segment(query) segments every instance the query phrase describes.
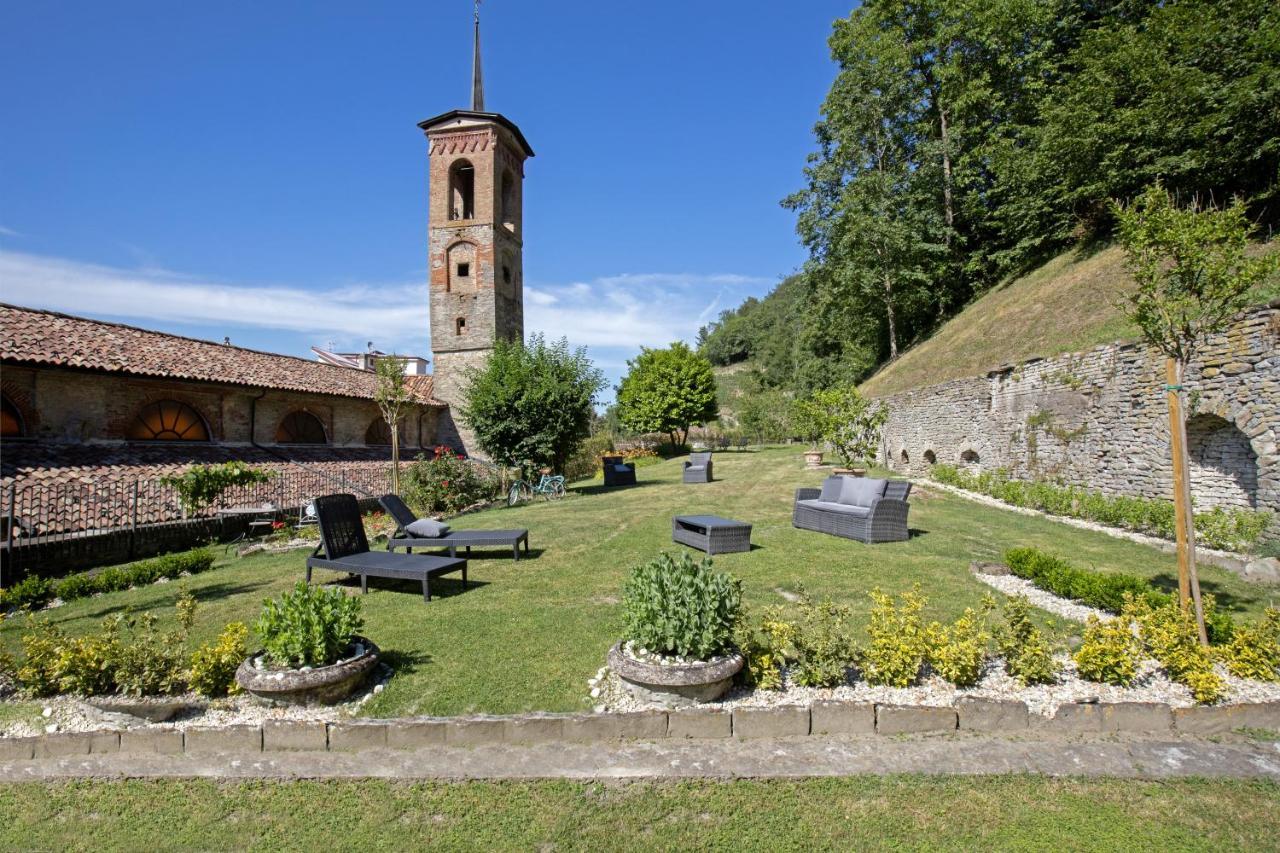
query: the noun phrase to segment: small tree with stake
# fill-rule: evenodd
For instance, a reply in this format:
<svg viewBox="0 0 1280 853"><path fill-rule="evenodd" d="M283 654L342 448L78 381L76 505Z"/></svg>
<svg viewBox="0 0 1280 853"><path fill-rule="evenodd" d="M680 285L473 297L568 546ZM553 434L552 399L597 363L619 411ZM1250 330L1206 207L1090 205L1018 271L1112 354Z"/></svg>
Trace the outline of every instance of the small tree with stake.
<svg viewBox="0 0 1280 853"><path fill-rule="evenodd" d="M399 424L407 412L413 396L406 379L404 362L396 355L382 357L376 360L375 367L377 382L375 393L375 401L389 428L392 453L392 468L391 491L398 495L400 491L399 447Z"/></svg>
<svg viewBox="0 0 1280 853"><path fill-rule="evenodd" d="M1137 284L1124 305L1127 316L1139 327L1145 340L1166 356L1166 392L1170 416L1180 600L1184 606L1193 605L1202 644L1208 645L1195 560L1195 532L1191 503L1183 397L1185 370L1208 335L1221 331L1247 303L1249 292L1280 265L1280 252L1252 259L1245 257L1251 228L1242 200L1237 199L1224 208L1195 202L1182 209L1158 182L1129 204L1115 202L1119 238L1127 256L1127 265Z"/></svg>

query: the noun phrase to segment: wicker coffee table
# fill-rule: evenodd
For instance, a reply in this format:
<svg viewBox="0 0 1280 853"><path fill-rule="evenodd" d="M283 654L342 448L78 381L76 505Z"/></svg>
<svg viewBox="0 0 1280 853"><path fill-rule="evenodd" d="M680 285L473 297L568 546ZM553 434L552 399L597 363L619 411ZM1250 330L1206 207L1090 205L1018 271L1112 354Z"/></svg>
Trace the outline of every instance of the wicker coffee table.
<svg viewBox="0 0 1280 853"><path fill-rule="evenodd" d="M750 551L751 546L750 539L752 524L711 515L675 516L672 521L672 538L674 542L692 547L710 554Z"/></svg>

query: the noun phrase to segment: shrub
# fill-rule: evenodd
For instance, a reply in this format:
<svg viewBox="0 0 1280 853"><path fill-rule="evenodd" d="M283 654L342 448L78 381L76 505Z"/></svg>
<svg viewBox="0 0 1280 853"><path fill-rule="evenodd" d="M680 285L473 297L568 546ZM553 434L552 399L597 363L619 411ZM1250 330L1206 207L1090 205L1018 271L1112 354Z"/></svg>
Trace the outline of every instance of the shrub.
<svg viewBox="0 0 1280 853"><path fill-rule="evenodd" d="M267 661L278 667L294 668L329 665L339 660L363 626L359 599L346 595L342 589L316 586L300 581L291 592L284 593L277 599L264 601L263 609L256 626Z"/></svg>
<svg viewBox="0 0 1280 853"><path fill-rule="evenodd" d="M21 639L23 650L23 661L15 667L17 682L29 693L36 696L54 695L58 692L61 673L59 664L62 648L66 645L67 639L65 634L46 620L34 619Z"/></svg>
<svg viewBox="0 0 1280 853"><path fill-rule="evenodd" d="M497 479L446 448L438 448L435 458L428 458L422 454L406 470L403 479L403 496L408 503L426 514L456 513L468 507L494 498L498 490Z"/></svg>
<svg viewBox="0 0 1280 853"><path fill-rule="evenodd" d="M997 635L997 647L1005 660L1006 670L1015 678L1025 685L1053 683L1057 678L1059 669L1048 643L1041 632L1035 626L1030 617L1031 605L1025 595L1008 598L1004 610L1005 624Z"/></svg>
<svg viewBox="0 0 1280 853"><path fill-rule="evenodd" d="M1090 616L1081 645L1073 656L1080 675L1087 680L1127 687L1134 681L1142 655L1142 644L1134 634L1130 620L1123 617L1101 622L1096 616Z"/></svg>
<svg viewBox="0 0 1280 853"><path fill-rule="evenodd" d="M228 488L265 483L274 473L264 469L255 468L239 460L224 463L209 465L195 465L180 475L163 477L161 481L175 489L184 512L195 513L217 502Z"/></svg>
<svg viewBox="0 0 1280 853"><path fill-rule="evenodd" d="M794 648L795 659L791 671L795 684L807 687L834 687L845 683L848 669L856 664L858 654L854 635L852 611L849 607L835 604L827 598L815 605L807 596L802 596L800 604L800 618L796 625Z"/></svg>
<svg viewBox="0 0 1280 853"><path fill-rule="evenodd" d="M1033 548L1020 548L1006 552L1005 561L1014 574L1031 581L1044 590L1118 615L1124 610L1128 597L1143 599L1155 607L1163 606L1172 599L1169 595L1153 588L1147 580L1138 577L1077 568L1056 557L1045 554ZM1217 611L1206 596L1205 612L1206 628L1210 641L1215 644L1227 642L1235 627L1229 615Z"/></svg>
<svg viewBox="0 0 1280 853"><path fill-rule="evenodd" d="M152 583L162 578L176 579L183 574L197 574L210 569L214 562L214 554L207 549L197 549L192 551L165 555L122 566L71 575L55 582L31 575L14 586L0 592L0 607L9 608L26 606L39 608L55 597L68 601L104 592L120 591L135 586Z"/></svg>
<svg viewBox="0 0 1280 853"><path fill-rule="evenodd" d="M928 648L924 624L921 617L924 603L917 584L912 590L902 593L896 606L892 597L875 588L870 594L873 604L866 630L871 642L860 654L860 664L868 684L904 687L914 683L927 656Z"/></svg>
<svg viewBox="0 0 1280 853"><path fill-rule="evenodd" d="M1221 656L1229 671L1237 677L1268 681L1280 681L1280 608L1268 607L1261 623L1251 626L1242 626L1237 628L1230 642L1221 648Z"/></svg>
<svg viewBox="0 0 1280 853"><path fill-rule="evenodd" d="M983 665L986 659L991 636L987 621L989 614L996 604L993 598L986 596L978 612L969 607L951 626L944 626L934 621L926 631L928 661L938 674L958 687L972 687L980 679Z"/></svg>
<svg viewBox="0 0 1280 853"><path fill-rule="evenodd" d="M1211 704L1221 699L1225 691L1225 682L1213 671L1213 663L1209 650L1199 643L1198 632L1193 618L1174 599L1155 607L1145 599L1132 599L1126 608L1126 615L1138 623L1142 641L1148 653L1162 664L1171 679L1187 686L1198 703Z"/></svg>
<svg viewBox="0 0 1280 853"><path fill-rule="evenodd" d="M794 644L797 629L794 624L785 620L780 607L764 608L759 622L754 622L744 611L735 635L735 643L745 659L745 665L741 673L742 680L747 684L766 690L777 690L782 688L782 676L781 669L789 656L794 657Z"/></svg>
<svg viewBox="0 0 1280 853"><path fill-rule="evenodd" d="M247 654L246 646L247 626L240 622L227 624L215 642L200 647L192 653L190 665L190 686L195 692L208 697L217 697L240 691L235 679L235 673Z"/></svg>
<svg viewBox="0 0 1280 853"><path fill-rule="evenodd" d="M713 570L710 557L695 563L686 551L673 557L665 552L649 562L633 568L624 586L623 602L626 624L626 638L653 652L705 660L730 649L740 613L741 603L741 581L727 574Z"/></svg>
<svg viewBox="0 0 1280 853"><path fill-rule="evenodd" d="M1016 506L1027 507L1057 515L1073 517L1169 539L1175 536L1174 504L1170 501L1124 496L1112 497L1073 486L1065 486L1043 481L1012 480L1005 469L973 473L945 463L930 468L930 477L940 483L988 495ZM1255 544L1269 524L1271 512L1237 508L1219 508L1195 515L1197 537L1201 545L1232 551L1246 551Z"/></svg>
<svg viewBox="0 0 1280 853"><path fill-rule="evenodd" d="M564 475L569 482L593 478L601 473L601 457L612 453L614 446L613 436L607 433L598 433L585 439L574 454L569 458L565 465Z"/></svg>
<svg viewBox="0 0 1280 853"><path fill-rule="evenodd" d="M117 614L104 621L104 636L108 644L109 663L114 669L115 690L123 694L137 696L161 695L181 692L185 685L185 666L187 662L185 630L162 632L158 630L156 616L146 611L133 619Z"/></svg>
<svg viewBox="0 0 1280 853"><path fill-rule="evenodd" d="M114 637L87 637L66 638L57 650L54 666L54 680L57 686L57 692L78 694L88 696L103 695L115 692L120 648L119 644Z"/></svg>

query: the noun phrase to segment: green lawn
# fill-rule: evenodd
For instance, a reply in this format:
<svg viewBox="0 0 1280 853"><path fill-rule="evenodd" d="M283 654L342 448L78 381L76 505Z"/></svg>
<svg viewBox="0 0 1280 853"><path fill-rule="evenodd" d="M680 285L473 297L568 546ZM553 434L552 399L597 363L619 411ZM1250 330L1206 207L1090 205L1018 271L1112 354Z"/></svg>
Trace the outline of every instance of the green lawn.
<svg viewBox="0 0 1280 853"><path fill-rule="evenodd" d="M463 593L457 580L443 579L432 602L424 605L416 585L373 581L363 604L367 635L380 645L397 671L384 692L366 704L361 713L374 716L584 709L587 684L620 631L619 591L629 567L669 548L671 515L710 512L753 522L753 552L719 556L715 563L744 579L746 601L754 607L785 602L781 594L799 587L867 609L866 591L877 585L897 592L918 581L930 601L929 618L951 618L989 590L969 575L971 559L994 559L1012 545L1037 546L1082 564L1154 577L1169 589L1175 585L1174 559L1150 548L1045 520L984 506L941 492L912 497L911 541L871 546L790 527L794 487L817 484L822 475L803 470L798 448L716 454L715 484L682 486L679 459L642 468L638 487L605 491L597 485L580 485L564 502L497 509L454 520L455 527L529 527L533 554L517 563L500 553L470 562L471 587ZM164 608L168 620L179 589L188 587L202 602L194 635L210 640L228 620L254 621L263 598L283 591L302 577L304 551L281 555L223 559L213 571L182 581L77 601L47 613L51 620L74 632L94 629L103 617L122 608ZM1229 611L1256 617L1277 589L1247 584L1225 571L1204 567L1201 584ZM24 620L20 616L0 626L0 644L15 652ZM1057 635L1080 630L1072 623L1056 627Z"/></svg>
<svg viewBox="0 0 1280 853"><path fill-rule="evenodd" d="M0 786L0 847L27 850L147 849L152 850L223 849L387 850L414 849L770 850L851 849L1103 849L1252 850L1275 849L1280 790L1274 783L1226 781L1057 780L1040 777L1015 776L987 778L888 777L779 781L651 783L401 783L381 781L212 782L85 782Z"/></svg>

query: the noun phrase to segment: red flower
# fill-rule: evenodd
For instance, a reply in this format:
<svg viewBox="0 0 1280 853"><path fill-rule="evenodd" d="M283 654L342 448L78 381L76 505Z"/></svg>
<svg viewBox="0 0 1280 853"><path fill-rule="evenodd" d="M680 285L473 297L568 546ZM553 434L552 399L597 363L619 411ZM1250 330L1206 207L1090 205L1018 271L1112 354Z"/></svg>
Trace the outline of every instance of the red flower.
<svg viewBox="0 0 1280 853"><path fill-rule="evenodd" d="M443 481L442 486L447 488L450 484L449 481Z"/></svg>
<svg viewBox="0 0 1280 853"><path fill-rule="evenodd" d="M272 530L279 530L285 528L285 522L281 521L272 521Z"/></svg>

